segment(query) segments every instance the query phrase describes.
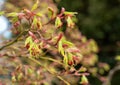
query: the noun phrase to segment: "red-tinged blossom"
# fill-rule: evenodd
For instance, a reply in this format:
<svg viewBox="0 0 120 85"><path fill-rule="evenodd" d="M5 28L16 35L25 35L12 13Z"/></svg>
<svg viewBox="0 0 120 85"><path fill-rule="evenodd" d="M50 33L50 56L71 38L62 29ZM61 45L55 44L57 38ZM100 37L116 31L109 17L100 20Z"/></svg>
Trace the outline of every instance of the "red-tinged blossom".
<svg viewBox="0 0 120 85"><path fill-rule="evenodd" d="M29 49L30 45L28 44L27 43L26 48Z"/></svg>
<svg viewBox="0 0 120 85"><path fill-rule="evenodd" d="M25 17L25 14L23 13L18 13L18 17L20 20Z"/></svg>
<svg viewBox="0 0 120 85"><path fill-rule="evenodd" d="M76 56L73 56L73 60L75 61L80 59Z"/></svg>
<svg viewBox="0 0 120 85"><path fill-rule="evenodd" d="M36 36L30 31L29 30L29 35L34 39L36 39Z"/></svg>
<svg viewBox="0 0 120 85"><path fill-rule="evenodd" d="M80 50L76 48L68 48L67 51L70 52L76 52L74 53L80 52Z"/></svg>
<svg viewBox="0 0 120 85"><path fill-rule="evenodd" d="M15 22L13 26L16 28L20 25L20 22L18 21L16 22Z"/></svg>
<svg viewBox="0 0 120 85"><path fill-rule="evenodd" d="M67 44L63 44L62 47L65 48L69 46Z"/></svg>
<svg viewBox="0 0 120 85"><path fill-rule="evenodd" d="M37 43L40 41L37 39L35 39L34 42Z"/></svg>
<svg viewBox="0 0 120 85"><path fill-rule="evenodd" d="M74 64L72 60L70 61L68 61L68 63L70 66Z"/></svg>

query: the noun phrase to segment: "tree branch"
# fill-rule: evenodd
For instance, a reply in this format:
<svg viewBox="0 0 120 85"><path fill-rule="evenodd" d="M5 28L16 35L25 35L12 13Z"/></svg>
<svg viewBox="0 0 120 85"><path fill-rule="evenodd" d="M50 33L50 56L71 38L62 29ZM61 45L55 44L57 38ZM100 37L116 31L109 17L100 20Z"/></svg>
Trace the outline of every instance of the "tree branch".
<svg viewBox="0 0 120 85"><path fill-rule="evenodd" d="M111 85L111 83L110 83L115 72L119 70L120 70L120 64L118 65L109 72L108 76L107 81L102 84L104 85Z"/></svg>
<svg viewBox="0 0 120 85"><path fill-rule="evenodd" d="M5 45L1 47L0 46L0 51L9 46L13 44L18 41L18 40L22 35L26 33L26 31L22 32L13 40Z"/></svg>

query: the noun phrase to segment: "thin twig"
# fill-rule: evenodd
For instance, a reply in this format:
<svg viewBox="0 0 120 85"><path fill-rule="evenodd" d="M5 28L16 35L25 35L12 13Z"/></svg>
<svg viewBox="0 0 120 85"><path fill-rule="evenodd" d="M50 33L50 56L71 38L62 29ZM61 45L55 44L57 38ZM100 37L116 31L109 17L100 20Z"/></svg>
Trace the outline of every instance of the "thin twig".
<svg viewBox="0 0 120 85"><path fill-rule="evenodd" d="M63 66L66 66L61 62L52 58L44 57L39 57L42 59L52 61L57 63ZM69 67L68 64L67 66Z"/></svg>
<svg viewBox="0 0 120 85"><path fill-rule="evenodd" d="M54 21L56 17L54 17L54 18L50 20L46 23L41 26L43 26L47 25Z"/></svg>
<svg viewBox="0 0 120 85"><path fill-rule="evenodd" d="M118 66L114 66L116 67L114 68L109 72L108 76L107 81L102 84L105 85L111 85L111 83L110 83L112 79L112 78L116 71L117 72L119 69L120 71L120 65L116 65Z"/></svg>
<svg viewBox="0 0 120 85"><path fill-rule="evenodd" d="M43 65L37 60L31 57L28 57L28 58L38 64L43 67L50 73L54 75L59 79L63 81L66 85L70 85L70 83L68 82L59 75L58 75L55 73L54 73L47 68L47 67Z"/></svg>

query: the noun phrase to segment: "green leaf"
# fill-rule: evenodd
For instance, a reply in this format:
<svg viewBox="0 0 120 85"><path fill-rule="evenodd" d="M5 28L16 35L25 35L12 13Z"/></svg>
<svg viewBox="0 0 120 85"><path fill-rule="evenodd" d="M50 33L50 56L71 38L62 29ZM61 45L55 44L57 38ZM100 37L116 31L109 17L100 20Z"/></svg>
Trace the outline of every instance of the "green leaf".
<svg viewBox="0 0 120 85"><path fill-rule="evenodd" d="M79 13L75 12L71 12L65 11L64 14L67 15L72 15L72 16Z"/></svg>
<svg viewBox="0 0 120 85"><path fill-rule="evenodd" d="M72 21L71 17L68 17L67 20L67 26L69 27L73 27L74 25L73 21Z"/></svg>
<svg viewBox="0 0 120 85"><path fill-rule="evenodd" d="M31 24L35 24L33 25L37 24L37 19L34 15L33 23Z"/></svg>
<svg viewBox="0 0 120 85"><path fill-rule="evenodd" d="M25 47L29 42L29 44L33 43L32 37L30 35L26 40L25 43Z"/></svg>
<svg viewBox="0 0 120 85"><path fill-rule="evenodd" d="M43 15L42 13L38 12L36 15L40 17L44 16Z"/></svg>
<svg viewBox="0 0 120 85"><path fill-rule="evenodd" d="M103 70L105 69L101 68L99 69L99 73L103 75L105 71Z"/></svg>
<svg viewBox="0 0 120 85"><path fill-rule="evenodd" d="M83 43L86 43L87 39L84 35L81 40Z"/></svg>
<svg viewBox="0 0 120 85"><path fill-rule="evenodd" d="M28 74L32 74L34 71L30 68L27 69L28 73Z"/></svg>
<svg viewBox="0 0 120 85"><path fill-rule="evenodd" d="M61 39L58 44L58 51L64 56L65 55L64 50L64 48L62 46L62 39Z"/></svg>
<svg viewBox="0 0 120 85"><path fill-rule="evenodd" d="M110 66L107 64L106 63L103 67L105 71L109 71L110 70Z"/></svg>
<svg viewBox="0 0 120 85"><path fill-rule="evenodd" d="M66 67L68 64L68 57L65 53L64 57L63 62L65 65Z"/></svg>
<svg viewBox="0 0 120 85"><path fill-rule="evenodd" d="M62 26L62 23L60 18L58 16L55 21L55 27L59 28L60 27Z"/></svg>
<svg viewBox="0 0 120 85"><path fill-rule="evenodd" d="M74 44L66 40L63 40L63 43L68 45L69 46L74 46Z"/></svg>
<svg viewBox="0 0 120 85"><path fill-rule="evenodd" d="M80 84L86 84L84 85L88 84L88 80L86 76L84 75L83 74L81 80Z"/></svg>
<svg viewBox="0 0 120 85"><path fill-rule="evenodd" d="M0 16L4 14L5 12L4 11L0 11Z"/></svg>
<svg viewBox="0 0 120 85"><path fill-rule="evenodd" d="M31 43L29 49L27 50L31 51L31 50L35 45L35 43Z"/></svg>
<svg viewBox="0 0 120 85"><path fill-rule="evenodd" d="M48 8L49 13L48 11L48 17L52 19L53 18L55 14L53 8L49 7Z"/></svg>
<svg viewBox="0 0 120 85"><path fill-rule="evenodd" d="M37 0L35 4L33 6L31 10L32 11L36 10L38 8L39 0Z"/></svg>
<svg viewBox="0 0 120 85"><path fill-rule="evenodd" d="M12 82L16 82L17 81L15 76L12 76Z"/></svg>
<svg viewBox="0 0 120 85"><path fill-rule="evenodd" d="M41 52L40 47L39 49L38 44L35 43L33 47L36 49L34 50L38 50L36 51Z"/></svg>
<svg viewBox="0 0 120 85"><path fill-rule="evenodd" d="M35 15L33 19L32 26L33 28L36 27L37 23L37 19Z"/></svg>
<svg viewBox="0 0 120 85"><path fill-rule="evenodd" d="M79 72L83 72L87 71L87 68L86 68L82 66L79 70Z"/></svg>
<svg viewBox="0 0 120 85"><path fill-rule="evenodd" d="M68 60L70 61L74 60L73 59L72 55L73 56L69 51L68 56Z"/></svg>
<svg viewBox="0 0 120 85"><path fill-rule="evenodd" d="M115 57L115 60L120 61L120 55L119 55Z"/></svg>
<svg viewBox="0 0 120 85"><path fill-rule="evenodd" d="M12 22L14 23L18 21L18 17L14 17L11 19L11 23Z"/></svg>
<svg viewBox="0 0 120 85"><path fill-rule="evenodd" d="M19 73L17 77L18 81L20 81L22 79L23 75L22 73Z"/></svg>
<svg viewBox="0 0 120 85"><path fill-rule="evenodd" d="M89 45L91 48L91 49L94 53L98 52L98 48L96 42L93 40L91 40L89 44Z"/></svg>
<svg viewBox="0 0 120 85"><path fill-rule="evenodd" d="M18 14L19 13L13 12L6 15L9 17L16 17Z"/></svg>

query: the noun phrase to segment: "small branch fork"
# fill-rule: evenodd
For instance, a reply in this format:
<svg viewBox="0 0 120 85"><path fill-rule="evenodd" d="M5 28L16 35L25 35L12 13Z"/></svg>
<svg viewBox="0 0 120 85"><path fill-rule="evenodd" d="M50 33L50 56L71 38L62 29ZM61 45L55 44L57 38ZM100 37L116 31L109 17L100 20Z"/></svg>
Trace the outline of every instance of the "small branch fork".
<svg viewBox="0 0 120 85"><path fill-rule="evenodd" d="M28 32L28 30L26 31L24 31L19 34L15 39L5 45L1 47L0 46L0 51L9 46L13 44L18 41L18 40L20 37ZM48 25L50 22L51 24L51 21L55 20L53 19L47 22L48 23L43 24L43 26Z"/></svg>

